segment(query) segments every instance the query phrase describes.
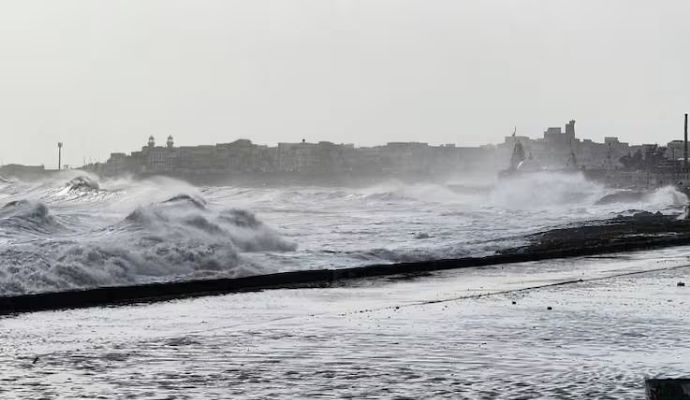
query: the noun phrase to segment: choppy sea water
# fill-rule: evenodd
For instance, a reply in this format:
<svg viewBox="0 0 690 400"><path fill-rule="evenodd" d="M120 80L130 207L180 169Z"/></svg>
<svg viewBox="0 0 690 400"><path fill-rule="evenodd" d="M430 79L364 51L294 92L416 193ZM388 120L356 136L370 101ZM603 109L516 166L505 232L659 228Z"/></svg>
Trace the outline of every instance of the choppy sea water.
<svg viewBox="0 0 690 400"><path fill-rule="evenodd" d="M70 170L49 180L34 182L0 179L0 296L110 285L127 285L147 282L242 276L300 269L351 267L368 264L485 255L502 248L523 244L526 235L556 226L604 218L640 210L679 213L688 199L669 186L638 198L598 205L597 201L614 192L579 175L544 173L502 182L450 182L446 184L407 184L391 181L361 188L331 187L197 187L168 178L102 180Z"/></svg>
<svg viewBox="0 0 690 400"><path fill-rule="evenodd" d="M25 314L0 317L0 398L262 399L267 398L314 398L643 399L644 378L690 375L690 348L687 344L690 292L676 283L690 279L690 248L675 248L660 251L449 271L411 280L392 278L358 281L341 288L264 291L158 303ZM0 295L223 276L239 276L309 268L332 268L390 262L489 254L500 248L522 244L528 234L551 228L645 210L679 214L688 199L671 188L600 204L613 191L576 175L540 174L512 181L435 184L384 183L362 188L288 187L197 187L167 178L102 180L69 172L44 182L0 181Z"/></svg>
<svg viewBox="0 0 690 400"><path fill-rule="evenodd" d="M644 377L677 377L690 375L690 347L686 340L690 323L690 289L675 285L690 278L689 247L606 258L586 258L449 271L413 280L382 279L358 282L344 288L265 291L128 306L36 313L0 318L0 398L258 399L284 398L613 399L644 399Z"/></svg>

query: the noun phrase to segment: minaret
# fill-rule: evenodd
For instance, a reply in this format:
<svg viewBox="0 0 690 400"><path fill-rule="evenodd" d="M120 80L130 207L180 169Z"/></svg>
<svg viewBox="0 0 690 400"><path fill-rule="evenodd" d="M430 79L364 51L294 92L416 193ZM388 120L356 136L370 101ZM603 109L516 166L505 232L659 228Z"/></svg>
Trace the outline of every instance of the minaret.
<svg viewBox="0 0 690 400"><path fill-rule="evenodd" d="M167 139L166 145L168 149L170 149L174 147L174 140L172 135L169 135Z"/></svg>
<svg viewBox="0 0 690 400"><path fill-rule="evenodd" d="M153 148L155 145L155 139L153 135L151 135L148 140L148 146L149 148Z"/></svg>

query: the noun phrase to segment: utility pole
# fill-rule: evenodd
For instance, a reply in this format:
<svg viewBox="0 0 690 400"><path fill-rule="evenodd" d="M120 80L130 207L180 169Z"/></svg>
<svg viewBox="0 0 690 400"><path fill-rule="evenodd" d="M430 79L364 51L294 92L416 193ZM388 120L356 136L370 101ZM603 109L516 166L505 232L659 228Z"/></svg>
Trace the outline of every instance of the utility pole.
<svg viewBox="0 0 690 400"><path fill-rule="evenodd" d="M62 170L61 169L61 150L63 146L63 144L62 142L58 142L58 171Z"/></svg>

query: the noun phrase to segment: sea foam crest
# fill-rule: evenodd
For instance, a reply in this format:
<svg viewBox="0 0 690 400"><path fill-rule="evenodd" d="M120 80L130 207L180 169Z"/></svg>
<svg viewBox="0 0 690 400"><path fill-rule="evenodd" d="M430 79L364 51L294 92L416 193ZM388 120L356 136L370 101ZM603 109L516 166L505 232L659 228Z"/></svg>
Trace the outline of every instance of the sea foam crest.
<svg viewBox="0 0 690 400"><path fill-rule="evenodd" d="M489 196L489 203L494 206L506 209L535 209L582 205L585 206L593 204L605 195L606 190L603 185L587 180L582 173L572 173L550 172L545 171L522 175L499 181Z"/></svg>
<svg viewBox="0 0 690 400"><path fill-rule="evenodd" d="M5 295L104 286L136 284L149 282L218 277L235 277L272 272L247 260L241 253L257 251L266 252L282 252L295 250L297 245L286 240L248 211L235 209L216 211L207 206L203 199L185 194L160 202L137 208L119 223L76 239L69 236L37 242L26 242L0 250L0 294ZM17 264L22 265L21 269L10 267ZM36 211L41 215L40 206Z"/></svg>
<svg viewBox="0 0 690 400"><path fill-rule="evenodd" d="M85 175L79 175L69 181L66 185L69 189L73 191L80 190L94 190L96 191L100 189L100 185L96 179Z"/></svg>
<svg viewBox="0 0 690 400"><path fill-rule="evenodd" d="M53 233L63 227L50 212L48 207L44 203L25 200L16 200L6 203L0 210L0 226L9 232L14 230L32 233Z"/></svg>

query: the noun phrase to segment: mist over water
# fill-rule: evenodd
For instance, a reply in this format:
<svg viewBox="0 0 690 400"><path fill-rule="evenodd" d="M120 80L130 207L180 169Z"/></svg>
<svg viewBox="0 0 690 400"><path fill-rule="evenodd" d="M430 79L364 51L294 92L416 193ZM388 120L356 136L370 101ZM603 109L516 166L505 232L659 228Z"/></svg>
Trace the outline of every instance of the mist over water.
<svg viewBox="0 0 690 400"><path fill-rule="evenodd" d="M581 174L540 173L499 182L454 182L446 184L412 184L390 181L364 188L326 187L197 187L169 178L99 180L94 176L68 171L50 180L30 182L8 179L0 179L0 295L5 295L162 281L243 276L301 269L334 268L405 261L486 255L503 248L524 244L526 235L559 225L602 219L639 210L680 213L688 198L669 186L650 193L600 204L599 200L617 191L586 180Z"/></svg>

